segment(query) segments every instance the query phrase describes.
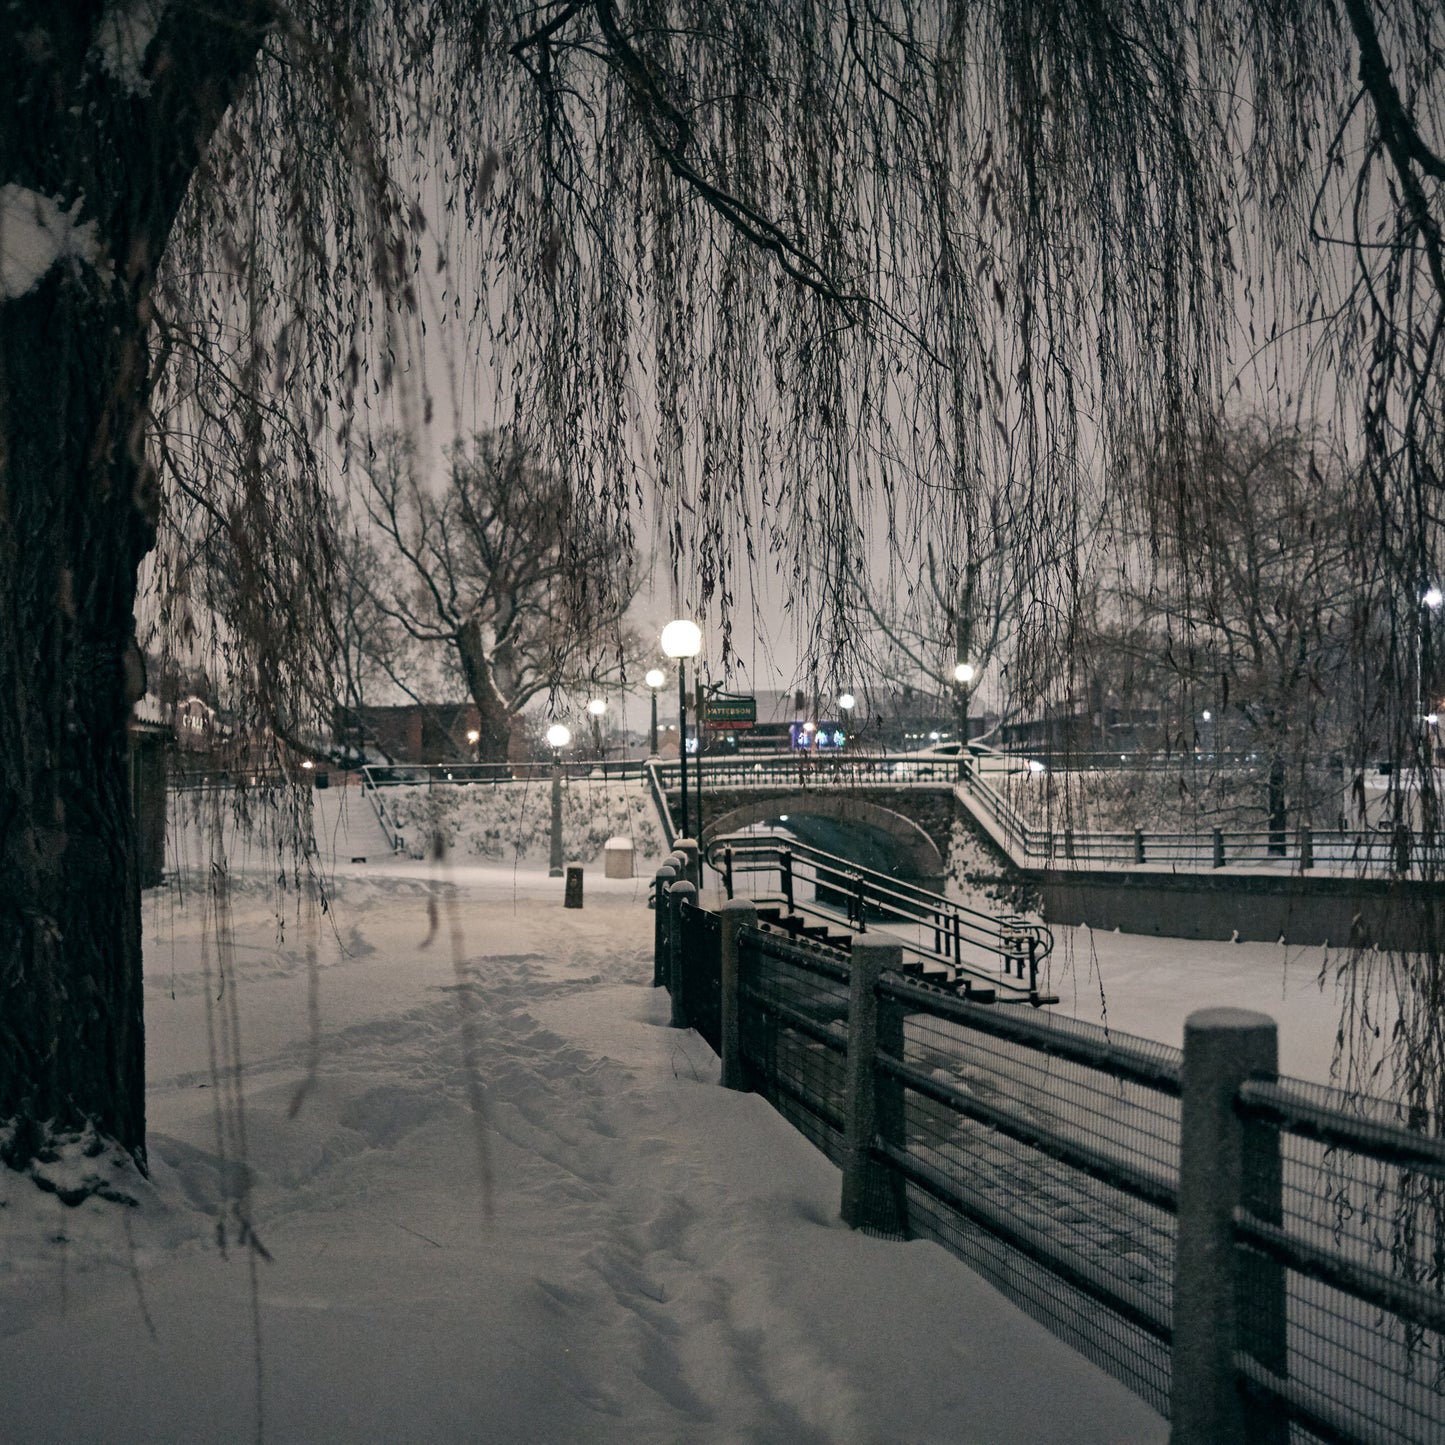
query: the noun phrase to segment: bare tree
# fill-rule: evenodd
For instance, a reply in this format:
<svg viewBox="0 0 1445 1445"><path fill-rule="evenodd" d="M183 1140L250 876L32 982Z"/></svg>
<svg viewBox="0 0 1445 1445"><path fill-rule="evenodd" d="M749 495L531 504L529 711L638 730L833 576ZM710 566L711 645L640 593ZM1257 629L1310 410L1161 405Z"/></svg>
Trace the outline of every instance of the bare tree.
<svg viewBox="0 0 1445 1445"><path fill-rule="evenodd" d="M1038 597L1020 647L1032 675L1047 678L1070 641L1087 454L1144 434L1184 440L1217 410L1237 371L1242 295L1273 359L1291 326L1320 366L1297 369L1296 402L1326 405L1366 446L1365 478L1391 599L1391 646L1414 655L1420 580L1437 559L1442 449L1442 49L1434 0L1263 3L1224 11L1159 0L1117 9L1077 0L967 5L578 0L483 5L474 0L158 0L152 5L13 0L0 23L10 70L0 100L0 1101L7 1159L23 1165L47 1133L92 1124L144 1155L139 899L124 759L126 710L142 685L132 616L144 557L162 632L188 607L223 606L219 669L238 714L270 732L305 731L325 710L327 588L337 560L327 468L349 448L356 407L393 386L415 353L426 287L519 424L566 483L573 536L608 535L623 559L640 495L652 493L680 596L725 611L736 568L769 547L796 559L798 587L857 573L877 526L903 539L965 530L990 477L1010 478L1015 565L1034 575ZM847 641L848 608L812 606L814 650ZM1419 747L1412 687L1395 699L1392 748Z"/></svg>
<svg viewBox="0 0 1445 1445"><path fill-rule="evenodd" d="M1200 714L1211 712L1210 745L1264 758L1267 793L1264 807L1275 846L1283 850L1287 825L1286 784L1328 755L1351 755L1357 771L1379 748L1379 597L1368 569L1358 565L1368 518L1353 477L1335 456L1296 427L1254 419L1223 424L1194 439L1170 463L1187 458L1188 485L1168 488L1164 509L1150 514L1162 495L1146 457L1125 469L1112 490L1121 567L1086 642L1084 654L1098 691L1115 668L1149 678L1161 709L1160 742L1172 753L1198 747Z"/></svg>
<svg viewBox="0 0 1445 1445"><path fill-rule="evenodd" d="M400 435L385 436L362 466L364 507L394 566L376 572L368 584L372 606L417 644L443 644L452 651L479 716L478 760L506 762L513 729L525 704L545 690L617 680L638 650L623 622L635 585L610 554L612 539L599 533L579 534L569 526L570 494L561 476L539 465L529 451L505 434L488 433L451 449L446 478L438 493L418 471L414 448Z"/></svg>

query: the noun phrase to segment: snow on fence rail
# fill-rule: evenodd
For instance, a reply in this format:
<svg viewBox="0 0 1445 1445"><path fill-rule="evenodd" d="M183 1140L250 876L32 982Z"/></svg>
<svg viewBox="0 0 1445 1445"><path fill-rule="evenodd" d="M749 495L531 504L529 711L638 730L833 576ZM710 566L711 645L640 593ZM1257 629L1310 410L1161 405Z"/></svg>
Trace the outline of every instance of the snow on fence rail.
<svg viewBox="0 0 1445 1445"><path fill-rule="evenodd" d="M958 1255L1048 1327L1172 1418L1177 1442L1404 1441L1441 1445L1445 1436L1445 1143L1436 1115L1277 1076L1275 1023L1263 1015L1222 1008L1191 1015L1182 1051L1063 1018L969 1003L899 974L900 950L883 935L855 939L847 955L761 925L749 901L727 901L718 914L697 906L688 860L677 854L658 876L654 981L670 987L675 1025L695 1027L721 1056L723 1083L756 1089L843 1169L841 1213L850 1225L895 1237L929 1237Z"/></svg>

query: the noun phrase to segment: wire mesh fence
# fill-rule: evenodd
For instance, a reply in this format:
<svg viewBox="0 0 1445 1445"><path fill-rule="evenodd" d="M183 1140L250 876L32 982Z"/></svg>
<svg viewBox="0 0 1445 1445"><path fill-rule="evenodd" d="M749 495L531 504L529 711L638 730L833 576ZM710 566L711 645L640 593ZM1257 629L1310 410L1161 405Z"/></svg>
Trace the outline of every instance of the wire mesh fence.
<svg viewBox="0 0 1445 1445"><path fill-rule="evenodd" d="M1294 1418L1304 1439L1445 1442L1445 1144L1438 1136L1438 1122L1390 1104L1291 1079L1249 1082L1240 1093L1244 1117L1268 1130L1278 1152L1279 1195L1263 1213L1252 1211L1240 1219L1242 1269L1239 1306L1244 1331L1268 1342L1269 1368L1247 1367L1247 1387L1279 1413Z"/></svg>
<svg viewBox="0 0 1445 1445"><path fill-rule="evenodd" d="M1182 1318L1192 1323L1196 1302L1179 1294L1180 1231L1197 1212L1181 1188L1181 1091L1186 1058L1179 1050L1051 1015L977 1004L886 970L871 991L877 1010L861 1060L871 1094L860 1224L875 1233L934 1240L970 1265L1010 1299L1166 1415L1179 1406L1173 1367ZM1221 1129L1238 1131L1246 1182L1225 1212L1227 1374L1246 1424L1239 1438L1259 1442L1445 1442L1445 1141L1433 1116L1293 1080L1269 1077L1231 1085L1221 1103ZM857 1150L857 1080L849 1094L850 957L763 925L736 932L739 1046L745 1079L846 1173ZM690 905L680 914L686 1016L713 1041L726 971L718 926Z"/></svg>
<svg viewBox="0 0 1445 1445"><path fill-rule="evenodd" d="M798 943L766 927L750 931L739 956L740 1052L747 1078L753 1087L836 1164L842 1160L845 1055L847 1047L848 969L816 947Z"/></svg>
<svg viewBox="0 0 1445 1445"><path fill-rule="evenodd" d="M935 1240L958 1255L1062 1338L1128 1384L1154 1407L1166 1413L1175 1172L1178 1153L1178 1051L1117 1035L1103 1041L1068 1020L1016 1017L933 997L915 985L886 981L880 991L901 1017L892 1049L881 1044L877 1068L903 1085L903 1139L886 1153L888 1165L908 1180L908 1232Z"/></svg>

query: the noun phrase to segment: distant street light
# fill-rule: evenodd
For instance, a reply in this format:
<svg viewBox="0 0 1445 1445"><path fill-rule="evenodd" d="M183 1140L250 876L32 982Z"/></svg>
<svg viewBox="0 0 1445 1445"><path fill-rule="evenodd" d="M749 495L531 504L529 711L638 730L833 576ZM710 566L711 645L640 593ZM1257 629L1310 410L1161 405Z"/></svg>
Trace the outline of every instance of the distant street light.
<svg viewBox="0 0 1445 1445"><path fill-rule="evenodd" d="M678 661L679 703L679 743L681 836L690 837L687 787L686 659L697 655L701 648L701 631L695 623L686 619L678 619L668 623L661 633L661 643L664 654Z"/></svg>
<svg viewBox="0 0 1445 1445"><path fill-rule="evenodd" d="M571 741L571 732L565 725L556 722L547 729L546 741L553 750L551 787L552 797L549 877L563 877L562 814L561 783L562 779L561 752Z"/></svg>
<svg viewBox="0 0 1445 1445"><path fill-rule="evenodd" d="M480 732L476 729L469 729L466 734L466 739L473 751L473 760L477 762L477 750L480 739Z"/></svg>
<svg viewBox="0 0 1445 1445"><path fill-rule="evenodd" d="M846 744L848 731L846 724L846 718L850 716L856 704L856 697L851 692L844 692L838 696L837 701L839 707L845 715L844 740Z"/></svg>
<svg viewBox="0 0 1445 1445"><path fill-rule="evenodd" d="M593 698L587 702L587 711L592 720L594 751L600 760L603 755L603 747L601 729L601 720L607 709L607 702L601 698Z"/></svg>
<svg viewBox="0 0 1445 1445"><path fill-rule="evenodd" d="M658 756L658 716L657 705L658 692L666 681L666 676L661 669L653 668L646 673L645 681L651 692L650 756Z"/></svg>
<svg viewBox="0 0 1445 1445"><path fill-rule="evenodd" d="M957 777L961 781L968 776L969 700L969 688L977 675L975 667L969 662L960 660L953 670L958 705L960 746L957 758Z"/></svg>

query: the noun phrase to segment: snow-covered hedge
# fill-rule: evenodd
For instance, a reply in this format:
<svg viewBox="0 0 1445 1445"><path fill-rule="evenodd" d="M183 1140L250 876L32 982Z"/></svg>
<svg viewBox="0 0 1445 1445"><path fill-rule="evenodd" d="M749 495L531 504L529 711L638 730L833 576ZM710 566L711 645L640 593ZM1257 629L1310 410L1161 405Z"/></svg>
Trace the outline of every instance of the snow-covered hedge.
<svg viewBox="0 0 1445 1445"><path fill-rule="evenodd" d="M403 785L384 789L384 803L402 831L407 855L419 859L428 855L431 838L439 831L449 853L462 857L501 861L545 862L550 852L551 786L547 779L496 784ZM616 836L632 839L637 860L661 857L665 853L661 825L644 782L575 778L564 780L562 792L563 852L568 861L590 862L600 858L607 839Z"/></svg>

